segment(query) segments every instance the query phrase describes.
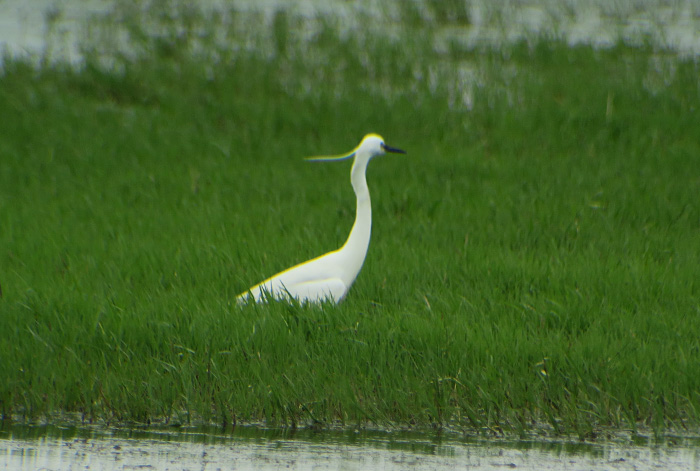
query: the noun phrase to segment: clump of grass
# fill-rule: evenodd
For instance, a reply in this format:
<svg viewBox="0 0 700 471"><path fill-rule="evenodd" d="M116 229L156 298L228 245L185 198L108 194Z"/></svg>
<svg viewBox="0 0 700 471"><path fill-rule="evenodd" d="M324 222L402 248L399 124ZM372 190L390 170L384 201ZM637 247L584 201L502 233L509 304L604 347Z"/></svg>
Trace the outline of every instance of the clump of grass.
<svg viewBox="0 0 700 471"><path fill-rule="evenodd" d="M643 48L592 49L543 40L491 50L452 45L438 54L404 31L396 42L358 32L341 36L327 23L306 43L296 37L296 17L279 14L272 19L277 36L270 54L216 46L203 56L193 42L202 35L180 36L177 21L160 40L171 47L145 47L138 56L89 54L85 66L77 70L57 65L35 68L17 59L6 59L0 83L0 107L7 115L0 123L0 287L0 404L3 416L38 417L58 410L83 413L85 420L243 423L254 422L293 426L322 424L456 427L488 433L524 432L541 426L590 438L601 426L670 428L697 427L699 395L698 196L700 185L693 166L697 152L698 65ZM374 203L374 232L368 260L347 300L339 306L235 306L234 295L265 275L338 246L349 232L354 210L346 166L305 164L300 157L350 148L368 131L378 132L410 154L374 161L368 175ZM243 30L227 32L241 44L247 39ZM132 35L145 45L154 39Z"/></svg>

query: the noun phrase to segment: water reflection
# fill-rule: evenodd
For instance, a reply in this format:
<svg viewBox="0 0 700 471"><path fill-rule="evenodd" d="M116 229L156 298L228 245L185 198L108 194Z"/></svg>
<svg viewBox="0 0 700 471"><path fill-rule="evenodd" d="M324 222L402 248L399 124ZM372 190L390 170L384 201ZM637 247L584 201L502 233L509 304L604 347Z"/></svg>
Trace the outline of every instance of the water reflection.
<svg viewBox="0 0 700 471"><path fill-rule="evenodd" d="M252 469L325 469L366 470L475 468L480 469L556 469L579 470L596 468L617 469L700 469L700 439L676 437L660 442L638 437L591 443L568 440L488 440L452 434L427 434L412 432L346 431L271 430L254 427L237 427L231 431L207 427L172 429L104 429L95 427L6 425L0 432L0 469L25 470L43 469L58 470L87 469L121 470L130 469L199 469L203 470Z"/></svg>

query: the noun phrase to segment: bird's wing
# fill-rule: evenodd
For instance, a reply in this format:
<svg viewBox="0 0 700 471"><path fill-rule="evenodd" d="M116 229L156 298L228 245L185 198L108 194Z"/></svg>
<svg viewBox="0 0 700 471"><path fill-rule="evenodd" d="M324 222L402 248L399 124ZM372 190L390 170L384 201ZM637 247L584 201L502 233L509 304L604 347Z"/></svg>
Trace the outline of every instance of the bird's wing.
<svg viewBox="0 0 700 471"><path fill-rule="evenodd" d="M331 297L338 302L346 294L348 287L339 276L337 268L336 251L324 255L292 267L269 278L251 288L237 297L239 303L247 301L251 294L256 302L263 301L268 294L277 299L283 299L290 296L301 301L317 301Z"/></svg>
<svg viewBox="0 0 700 471"><path fill-rule="evenodd" d="M317 280L302 282L286 288L288 292L288 294L302 302L306 301L315 302L326 300L331 300L337 303L346 295L348 288L344 282L338 278L329 278Z"/></svg>
<svg viewBox="0 0 700 471"><path fill-rule="evenodd" d="M277 277L253 287L248 291L241 294L237 297L237 303L244 303L248 301L251 295L254 302L264 302L268 296L280 300L290 298L294 298L301 302L318 302L326 300L332 300L337 303L346 295L349 287L339 278L330 278L296 282L290 281L286 282Z"/></svg>

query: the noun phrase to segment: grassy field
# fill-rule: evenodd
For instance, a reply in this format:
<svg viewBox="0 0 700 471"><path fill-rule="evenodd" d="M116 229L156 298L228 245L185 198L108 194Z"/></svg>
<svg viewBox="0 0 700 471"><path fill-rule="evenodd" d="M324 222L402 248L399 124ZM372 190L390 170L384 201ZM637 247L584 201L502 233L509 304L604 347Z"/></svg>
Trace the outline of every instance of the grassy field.
<svg viewBox="0 0 700 471"><path fill-rule="evenodd" d="M698 429L700 416L700 66L664 50L620 45L602 51L540 38L492 50L451 43L436 52L430 43L394 23L393 40L367 31L336 34L334 24L319 22L310 38L300 39L298 20L281 13L274 17L268 39L252 38L244 28L231 30L227 49L192 31L206 19L189 11L190 29L175 29L176 18L162 20L162 35L152 36L134 20L130 29L133 55L91 48L82 68L5 58L0 81L0 410L4 417L35 419L69 411L112 423L258 423L291 426L320 425L453 428L489 433L547 430L593 438L602 428ZM368 173L375 222L367 262L344 303L338 306L236 306L235 295L268 275L343 244L352 224L355 206L346 163L308 163L302 157L350 150L366 132L377 132L409 154L373 160ZM262 18L239 16L237 22L253 24Z"/></svg>

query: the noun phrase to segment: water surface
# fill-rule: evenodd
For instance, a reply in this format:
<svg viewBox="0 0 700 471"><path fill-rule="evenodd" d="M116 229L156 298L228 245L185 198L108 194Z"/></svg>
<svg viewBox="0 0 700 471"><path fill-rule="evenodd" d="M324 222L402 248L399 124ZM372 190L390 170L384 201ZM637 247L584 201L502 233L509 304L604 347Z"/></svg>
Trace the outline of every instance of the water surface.
<svg viewBox="0 0 700 471"><path fill-rule="evenodd" d="M603 47L615 44L619 39L634 44L647 43L685 55L696 56L700 53L700 3L691 1L643 0L624 2L605 0L570 0L565 2L549 0L520 0L516 2L493 2L489 0L474 0L469 3L469 25L450 32L450 35L473 44L479 43L498 44L541 34L562 39L571 44L590 44ZM120 2L110 0L0 0L0 51L15 56L47 56L51 60L78 63L82 60L79 45L85 39L84 28L96 19L104 15ZM219 11L234 7L239 10L257 10L271 13L281 6L305 16L336 16L342 18L340 24L349 29L362 28L367 14L374 18L397 10L377 1L351 2L336 0L299 0L292 3L278 0L204 0L197 3L201 7Z"/></svg>
<svg viewBox="0 0 700 471"><path fill-rule="evenodd" d="M0 432L0 469L23 470L113 470L156 469L239 470L319 469L374 470L520 469L529 470L588 470L592 469L637 470L655 469L700 470L700 439L673 437L660 441L638 436L595 442L582 442L574 440L519 440L471 438L456 434L432 434L401 432L353 431L328 432L269 430L251 427L239 427L226 431L213 428L197 428L157 430L134 430L60 426L5 426Z"/></svg>

